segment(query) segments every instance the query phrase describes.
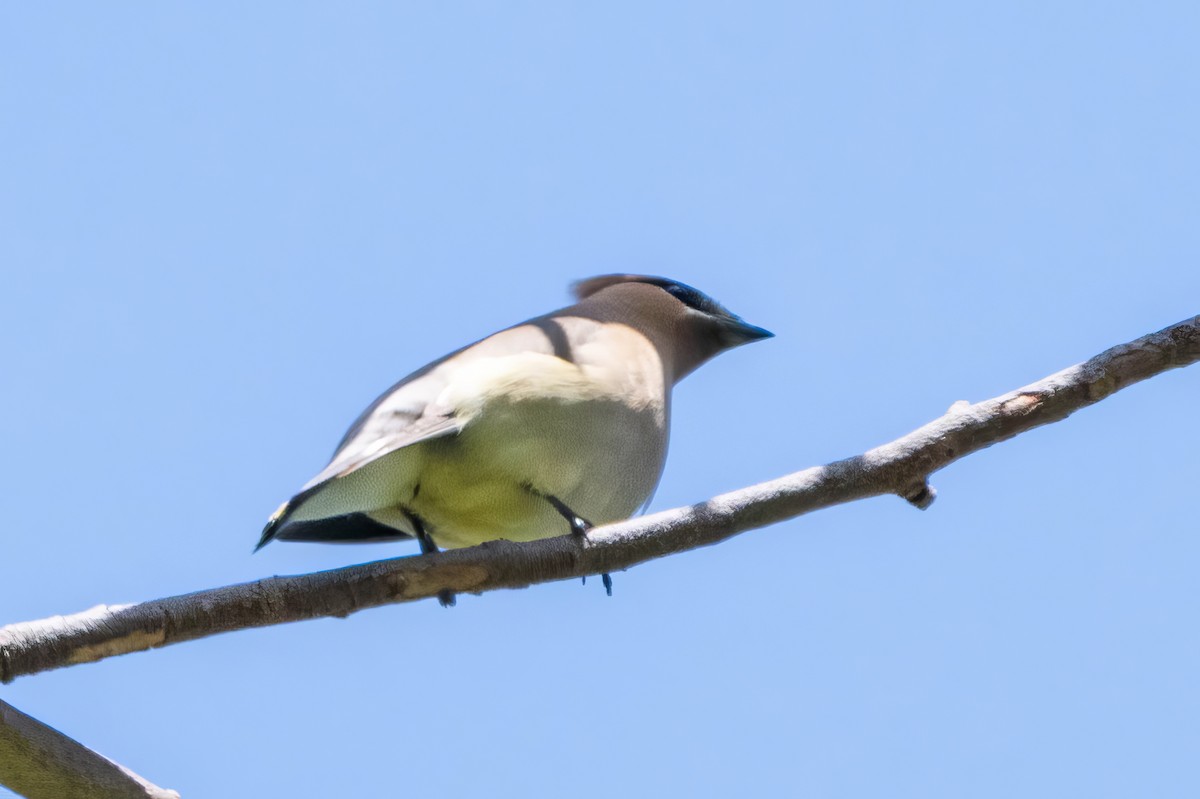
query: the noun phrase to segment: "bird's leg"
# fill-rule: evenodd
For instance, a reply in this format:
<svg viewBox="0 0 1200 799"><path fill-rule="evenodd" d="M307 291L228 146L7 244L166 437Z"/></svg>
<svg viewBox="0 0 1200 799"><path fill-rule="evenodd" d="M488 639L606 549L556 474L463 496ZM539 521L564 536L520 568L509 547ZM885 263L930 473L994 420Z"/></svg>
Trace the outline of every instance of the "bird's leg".
<svg viewBox="0 0 1200 799"><path fill-rule="evenodd" d="M583 537L594 525L577 514L564 503L556 497L538 492L531 488L530 490L546 499L555 509L562 516L566 519L570 526L572 534ZM612 597L612 577L607 573L603 573L601 576L607 595ZM581 579L586 586L586 575Z"/></svg>
<svg viewBox="0 0 1200 799"><path fill-rule="evenodd" d="M565 503L553 496L544 494L538 494L544 498L554 507L556 511L566 519L570 527L572 533L579 536L584 536L594 525L571 510Z"/></svg>
<svg viewBox="0 0 1200 799"><path fill-rule="evenodd" d="M413 525L414 532L420 546L421 554L436 554L439 550L425 528L423 520L418 516L410 511L404 510L405 514ZM446 588L437 593L438 600L442 607L452 607L457 603L454 593Z"/></svg>

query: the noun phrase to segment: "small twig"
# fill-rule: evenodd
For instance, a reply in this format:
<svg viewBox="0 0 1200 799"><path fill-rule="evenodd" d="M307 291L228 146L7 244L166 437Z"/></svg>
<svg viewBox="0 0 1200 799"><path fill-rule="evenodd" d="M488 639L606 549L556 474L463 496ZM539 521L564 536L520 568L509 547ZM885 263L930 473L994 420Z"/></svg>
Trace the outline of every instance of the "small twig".
<svg viewBox="0 0 1200 799"><path fill-rule="evenodd" d="M0 783L28 799L180 799L177 792L160 788L55 730L0 701Z"/></svg>
<svg viewBox="0 0 1200 799"><path fill-rule="evenodd" d="M1055 422L1140 380L1200 360L1200 316L1107 351L1084 363L1002 396L974 404L959 401L942 417L897 440L860 455L713 498L706 502L591 530L584 541L568 536L520 544L504 541L432 555L392 559L308 575L274 578L125 606L100 606L76 615L16 624L0 629L0 677L5 683L24 675L235 630L329 616L344 617L366 608L436 596L439 592L474 593L623 570L652 559L723 541L731 536L819 509L872 496L895 493L921 509L930 506L935 495L927 476L958 459L1040 425Z"/></svg>

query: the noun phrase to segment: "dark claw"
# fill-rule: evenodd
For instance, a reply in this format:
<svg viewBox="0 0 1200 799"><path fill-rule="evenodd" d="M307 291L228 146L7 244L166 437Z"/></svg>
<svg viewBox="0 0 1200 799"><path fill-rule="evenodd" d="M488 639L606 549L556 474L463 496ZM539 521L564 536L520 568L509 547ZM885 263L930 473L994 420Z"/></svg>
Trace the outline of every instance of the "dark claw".
<svg viewBox="0 0 1200 799"><path fill-rule="evenodd" d="M603 573L601 576L602 582L608 596L612 597L612 588L613 582L611 576L607 573ZM581 578L583 585L586 585L587 580L587 576L585 575Z"/></svg>
<svg viewBox="0 0 1200 799"><path fill-rule="evenodd" d="M454 607L456 604L456 598L454 593L447 589L445 589L438 592L437 596L439 603L442 607Z"/></svg>

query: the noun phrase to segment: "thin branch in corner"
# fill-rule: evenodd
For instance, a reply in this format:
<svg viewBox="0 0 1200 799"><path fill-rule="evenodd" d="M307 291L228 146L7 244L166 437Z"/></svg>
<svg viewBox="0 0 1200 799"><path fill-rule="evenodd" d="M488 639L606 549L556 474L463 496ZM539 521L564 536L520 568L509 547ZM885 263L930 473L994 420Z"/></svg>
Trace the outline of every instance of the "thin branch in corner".
<svg viewBox="0 0 1200 799"><path fill-rule="evenodd" d="M179 793L155 786L133 772L87 748L58 731L0 701L0 783L28 799L179 799Z"/></svg>
<svg viewBox="0 0 1200 799"><path fill-rule="evenodd" d="M719 496L705 502L591 530L583 542L573 535L525 543L499 541L433 555L399 558L306 575L274 578L125 606L101 606L70 616L15 624L0 629L0 680L7 682L24 675L242 629L322 617L343 617L367 608L437 596L438 592L476 593L623 570L655 558L717 543L737 534L845 502L886 494L899 495L918 508L928 508L936 495L927 482L930 474L965 456L1039 426L1055 422L1134 383L1200 359L1200 315L1097 355L1092 359L1004 395L978 403L956 402L945 415L901 438L857 456Z"/></svg>

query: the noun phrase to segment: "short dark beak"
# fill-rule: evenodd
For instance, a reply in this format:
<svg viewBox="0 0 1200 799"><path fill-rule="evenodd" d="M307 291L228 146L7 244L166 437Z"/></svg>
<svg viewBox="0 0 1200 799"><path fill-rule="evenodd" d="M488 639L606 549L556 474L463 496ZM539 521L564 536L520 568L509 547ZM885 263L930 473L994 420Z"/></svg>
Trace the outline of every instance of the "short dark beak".
<svg viewBox="0 0 1200 799"><path fill-rule="evenodd" d="M723 338L730 347L744 344L773 337L773 333L763 328L748 324L739 319L733 319L726 325Z"/></svg>

